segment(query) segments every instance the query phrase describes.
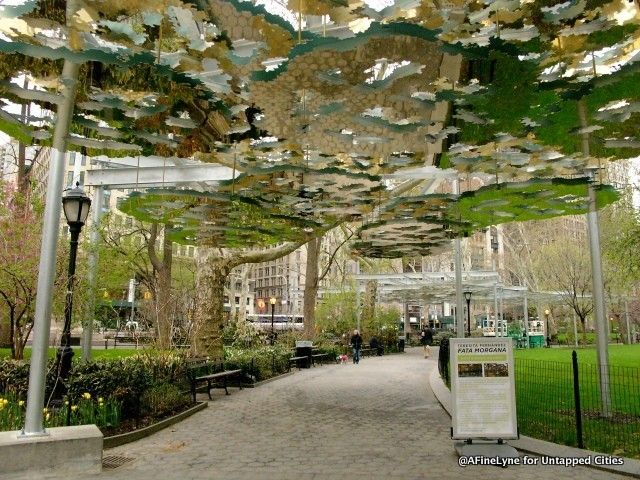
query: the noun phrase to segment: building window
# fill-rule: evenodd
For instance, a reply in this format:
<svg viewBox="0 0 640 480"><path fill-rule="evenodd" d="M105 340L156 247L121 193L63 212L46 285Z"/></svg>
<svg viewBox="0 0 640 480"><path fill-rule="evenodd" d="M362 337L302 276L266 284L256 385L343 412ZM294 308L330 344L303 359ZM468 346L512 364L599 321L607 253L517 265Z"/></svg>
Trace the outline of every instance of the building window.
<svg viewBox="0 0 640 480"><path fill-rule="evenodd" d="M79 181L80 185L84 185L85 173L86 172L82 171L80 173Z"/></svg>
<svg viewBox="0 0 640 480"><path fill-rule="evenodd" d="M74 171L68 171L67 174L67 183L66 181L67 186L72 186L73 184Z"/></svg>
<svg viewBox="0 0 640 480"><path fill-rule="evenodd" d="M75 164L75 152L69 152L68 159L68 165L70 166L74 166Z"/></svg>
<svg viewBox="0 0 640 480"><path fill-rule="evenodd" d="M271 275L276 275L276 268L277 267L273 266L271 268Z"/></svg>
<svg viewBox="0 0 640 480"><path fill-rule="evenodd" d="M240 298L241 297L237 296L235 298L235 303L236 305L240 305Z"/></svg>

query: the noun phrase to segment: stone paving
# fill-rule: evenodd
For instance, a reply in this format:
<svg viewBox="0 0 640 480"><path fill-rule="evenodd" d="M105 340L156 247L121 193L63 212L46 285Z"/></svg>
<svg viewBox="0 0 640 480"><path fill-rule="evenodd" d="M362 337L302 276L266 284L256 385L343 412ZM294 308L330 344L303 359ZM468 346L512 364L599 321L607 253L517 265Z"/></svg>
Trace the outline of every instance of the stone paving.
<svg viewBox="0 0 640 480"><path fill-rule="evenodd" d="M95 476L47 475L43 479L157 480L170 479L188 480L193 479L272 479L276 480L367 479L401 480L470 478L482 480L521 479L621 479L625 477L582 467L517 466L504 469L490 466L459 467L450 437L450 419L438 404L428 386L428 373L437 366L435 360L422 358L420 349L415 348L404 354L363 359L359 364L332 365L303 370L253 389L234 390L229 397L219 392L207 408L176 425L140 441L105 451L105 456L117 455L134 459L122 466Z"/></svg>

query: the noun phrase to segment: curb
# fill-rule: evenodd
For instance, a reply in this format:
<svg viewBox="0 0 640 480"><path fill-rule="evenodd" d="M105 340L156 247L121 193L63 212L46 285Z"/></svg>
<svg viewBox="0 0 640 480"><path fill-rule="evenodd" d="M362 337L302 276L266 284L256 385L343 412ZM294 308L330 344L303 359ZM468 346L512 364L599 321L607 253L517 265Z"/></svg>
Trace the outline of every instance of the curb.
<svg viewBox="0 0 640 480"><path fill-rule="evenodd" d="M613 455L596 452L558 444L521 435L518 440L509 440L508 443L520 451L546 456L555 457L561 456L579 458L609 456ZM433 368L429 377L429 384L433 393L440 404L447 414L451 417L452 404L451 401L451 393L441 378L437 366ZM615 457L624 460L624 465L583 465L586 467L594 469L636 478L640 478L640 461L638 460L625 457Z"/></svg>
<svg viewBox="0 0 640 480"><path fill-rule="evenodd" d="M250 386L249 388L254 388L277 380L282 379L295 374L295 373L292 369L292 371L281 374L255 383Z"/></svg>
<svg viewBox="0 0 640 480"><path fill-rule="evenodd" d="M187 410L176 415L135 431L104 438L103 443L103 448L106 449L112 448L144 438L176 423L207 407L207 402L199 402L199 403Z"/></svg>

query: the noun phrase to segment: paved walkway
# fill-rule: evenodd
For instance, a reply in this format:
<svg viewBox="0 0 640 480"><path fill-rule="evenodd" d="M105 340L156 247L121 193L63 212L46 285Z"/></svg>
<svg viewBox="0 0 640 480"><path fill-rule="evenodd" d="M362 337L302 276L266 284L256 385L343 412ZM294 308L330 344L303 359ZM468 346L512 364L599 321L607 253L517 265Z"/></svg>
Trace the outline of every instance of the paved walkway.
<svg viewBox="0 0 640 480"><path fill-rule="evenodd" d="M627 478L582 467L575 468L542 466L501 468L488 466L459 467L449 435L451 421L438 404L428 386L428 374L436 365L435 361L422 359L420 349L409 349L406 354L363 359L360 364L333 365L301 371L253 389L234 390L229 397L220 392L205 410L172 427L140 441L105 451L105 456L120 455L133 460L113 470L106 470L99 476L47 476L42 478L67 480L93 478L103 480L271 479L275 480L376 479L392 480L473 478L481 480L522 479L602 479L613 480Z"/></svg>

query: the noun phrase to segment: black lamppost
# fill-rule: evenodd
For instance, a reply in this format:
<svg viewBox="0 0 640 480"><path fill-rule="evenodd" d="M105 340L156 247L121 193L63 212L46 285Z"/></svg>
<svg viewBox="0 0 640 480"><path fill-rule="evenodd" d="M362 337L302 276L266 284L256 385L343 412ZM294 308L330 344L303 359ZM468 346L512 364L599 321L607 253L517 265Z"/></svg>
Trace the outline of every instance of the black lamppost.
<svg viewBox="0 0 640 480"><path fill-rule="evenodd" d="M549 317L550 313L551 313L549 309L545 309L544 314L545 312L546 322L546 326L545 330L546 338L546 345L549 349L550 345L550 341L549 324Z"/></svg>
<svg viewBox="0 0 640 480"><path fill-rule="evenodd" d="M91 203L91 200L79 186L76 182L76 188L65 190L62 198L63 210L69 227L70 237L70 251L68 269L67 287L64 312L64 325L61 340L61 344L57 352L59 368L59 377L58 382L67 378L70 372L73 353L71 346L71 330L74 278L79 234L87 218ZM57 386L57 392L61 391L62 386L59 382Z"/></svg>
<svg viewBox="0 0 640 480"><path fill-rule="evenodd" d="M271 344L273 345L275 340L274 325L274 318L276 301L277 301L275 297L271 297L269 301L270 301L271 309Z"/></svg>
<svg viewBox="0 0 640 480"><path fill-rule="evenodd" d="M469 338L471 333L470 312L470 304L472 293L471 291L464 291L464 297L466 301L467 305L467 335Z"/></svg>

